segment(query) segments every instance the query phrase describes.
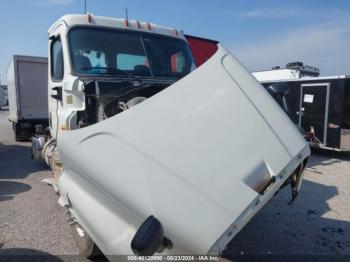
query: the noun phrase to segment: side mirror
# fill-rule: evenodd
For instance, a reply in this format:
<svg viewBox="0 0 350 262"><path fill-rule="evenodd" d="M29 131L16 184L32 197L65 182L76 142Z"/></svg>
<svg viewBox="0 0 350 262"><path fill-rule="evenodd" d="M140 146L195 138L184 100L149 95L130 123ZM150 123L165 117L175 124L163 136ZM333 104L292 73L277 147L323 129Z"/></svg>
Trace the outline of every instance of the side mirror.
<svg viewBox="0 0 350 262"><path fill-rule="evenodd" d="M290 88L286 83L278 82L277 83L273 83L267 87L267 91L274 97L281 96L279 97L283 97L285 96L289 93L290 89Z"/></svg>
<svg viewBox="0 0 350 262"><path fill-rule="evenodd" d="M159 220L152 215L147 218L139 228L134 237L131 243L131 247L134 253L135 254L141 256L150 256L159 251L161 252L164 248L171 248L172 244L170 240L165 237L164 236L163 228Z"/></svg>

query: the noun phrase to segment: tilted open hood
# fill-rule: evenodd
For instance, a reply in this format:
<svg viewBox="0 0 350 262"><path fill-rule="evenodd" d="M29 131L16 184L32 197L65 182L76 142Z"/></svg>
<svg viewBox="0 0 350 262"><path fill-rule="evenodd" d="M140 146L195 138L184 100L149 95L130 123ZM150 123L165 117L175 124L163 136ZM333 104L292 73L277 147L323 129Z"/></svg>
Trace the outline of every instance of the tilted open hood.
<svg viewBox="0 0 350 262"><path fill-rule="evenodd" d="M174 244L173 253L206 254L215 242L240 215L259 195L257 188L268 178L278 174L299 154L300 160L308 155L307 145L297 129L273 99L257 81L226 49L219 45L219 49L213 57L193 72L161 92L132 108L109 119L82 129L66 132L58 138L59 150L64 166L64 172L60 180L61 193L66 194L82 224L89 234L94 236L98 244L108 243L108 248L104 248L104 253L131 253L130 242L138 227L148 216L153 215L159 219L163 226L165 234Z"/></svg>

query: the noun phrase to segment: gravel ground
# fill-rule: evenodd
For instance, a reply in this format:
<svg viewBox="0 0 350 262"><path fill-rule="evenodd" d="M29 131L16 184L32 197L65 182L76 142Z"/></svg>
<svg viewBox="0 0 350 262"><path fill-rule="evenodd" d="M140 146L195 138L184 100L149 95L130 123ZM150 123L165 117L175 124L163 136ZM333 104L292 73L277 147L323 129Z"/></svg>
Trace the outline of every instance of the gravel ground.
<svg viewBox="0 0 350 262"><path fill-rule="evenodd" d="M41 182L42 179L47 177L51 174L47 167L42 163L32 160L30 154L31 150L30 146L31 142L15 142L10 124L6 117L8 111L0 111L0 255L31 255L35 254L48 255L53 258L58 255L75 255L74 258L78 258L82 261L78 256L79 252L75 245L72 237L70 228L66 220L65 210L57 204L58 196L51 187ZM69 259L67 256L65 260Z"/></svg>
<svg viewBox="0 0 350 262"><path fill-rule="evenodd" d="M313 150L304 179L299 196L291 206L287 204L291 197L289 188L286 188L273 198L249 223L236 237L230 244L229 254L243 254L254 255L258 254L293 255L350 255L350 211L349 207L350 201L350 154L317 150Z"/></svg>
<svg viewBox="0 0 350 262"><path fill-rule="evenodd" d="M230 244L226 254L231 255L238 255L242 254L255 255L350 255L350 181L349 177L350 167L350 154L322 151L315 151L311 158L300 194L292 205L287 204L290 198L289 188L285 189L275 196L235 238ZM58 197L50 187L39 181L51 175L46 166L30 159L30 142L19 143L14 141L10 123L6 119L7 111L0 111L0 255L9 254L45 254L52 258L58 257L62 260L87 261L77 256L78 250L75 246L63 209L57 203Z"/></svg>

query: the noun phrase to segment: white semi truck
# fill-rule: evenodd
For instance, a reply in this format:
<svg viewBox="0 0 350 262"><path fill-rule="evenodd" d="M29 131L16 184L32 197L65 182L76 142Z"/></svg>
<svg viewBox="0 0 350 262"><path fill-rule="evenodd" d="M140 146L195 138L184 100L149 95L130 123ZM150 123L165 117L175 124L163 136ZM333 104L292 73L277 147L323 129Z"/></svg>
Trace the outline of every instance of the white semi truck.
<svg viewBox="0 0 350 262"><path fill-rule="evenodd" d="M11 123L12 121L14 136L16 141L19 141L31 138L35 131L35 126L37 125L48 126L48 108L47 95L48 83L47 79L48 75L48 65L47 58L43 57L39 57L14 55L7 70L8 95L9 105L9 113L8 118Z"/></svg>
<svg viewBox="0 0 350 262"><path fill-rule="evenodd" d="M86 15L66 15L58 20L49 30L49 73L48 80L49 132L38 128L38 133L33 139L33 154L37 159L44 158L54 171L54 186L60 194L59 203L69 210L72 229L82 254L88 256L93 255L97 247L112 260L114 254L131 255L162 255L207 254L220 255L230 241L265 204L284 186L291 185L292 197L296 196L300 188L303 171L310 153L308 145L296 127L274 100L228 50L219 43L214 55L197 68L185 37L181 32L174 29L143 22Z"/></svg>

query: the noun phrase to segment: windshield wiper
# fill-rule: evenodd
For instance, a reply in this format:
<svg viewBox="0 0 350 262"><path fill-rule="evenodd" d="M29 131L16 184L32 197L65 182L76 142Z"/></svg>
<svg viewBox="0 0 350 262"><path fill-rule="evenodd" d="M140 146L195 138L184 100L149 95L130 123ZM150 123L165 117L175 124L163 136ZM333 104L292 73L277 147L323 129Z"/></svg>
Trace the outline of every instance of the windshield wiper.
<svg viewBox="0 0 350 262"><path fill-rule="evenodd" d="M108 73L116 72L116 73L120 72L134 79L140 83L141 84L143 84L143 81L141 79L130 72L118 68L108 67L102 67L99 66L95 67L84 67L79 69L84 70L91 70L95 69L99 70L99 69L103 70L107 70Z"/></svg>

